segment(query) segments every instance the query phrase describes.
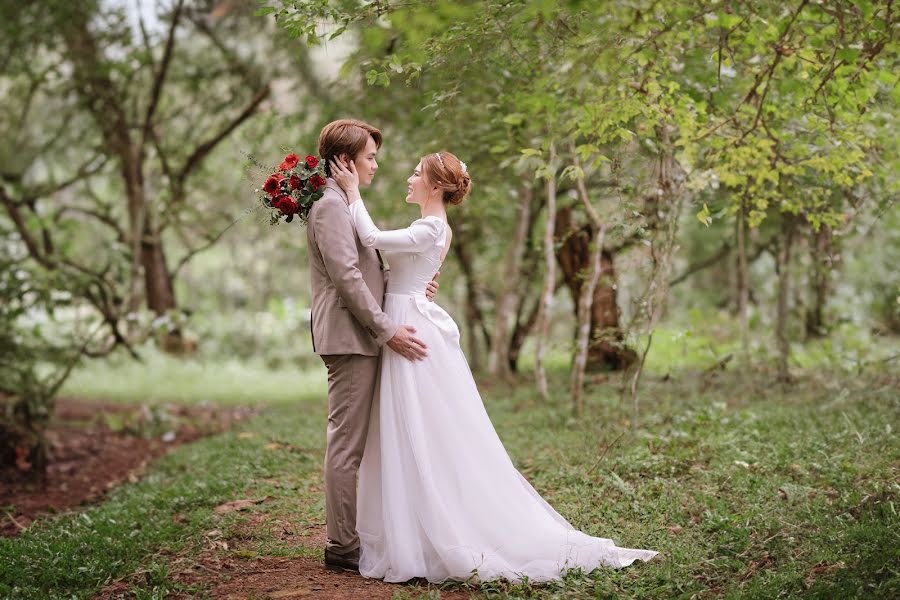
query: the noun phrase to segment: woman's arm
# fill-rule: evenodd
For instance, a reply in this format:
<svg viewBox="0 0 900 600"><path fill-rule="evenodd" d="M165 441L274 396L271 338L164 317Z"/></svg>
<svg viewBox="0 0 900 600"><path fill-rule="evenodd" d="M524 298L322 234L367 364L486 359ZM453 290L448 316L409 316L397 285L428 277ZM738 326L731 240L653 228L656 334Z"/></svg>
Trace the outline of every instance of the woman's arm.
<svg viewBox="0 0 900 600"><path fill-rule="evenodd" d="M358 187L359 183L358 175L351 161L348 166L331 160L330 164L332 176L345 192L348 199L350 212L360 241L366 246L388 251L414 252L426 249L434 244L441 232L441 228L446 225L440 219L430 220L424 219L416 221L409 227L405 229L386 231L380 231L371 218L361 198Z"/></svg>
<svg viewBox="0 0 900 600"><path fill-rule="evenodd" d="M425 250L433 245L438 238L443 221L439 219L424 219L416 221L404 229L381 231L372 220L362 200L358 199L350 204L350 211L359 239L365 246L387 251L412 252Z"/></svg>

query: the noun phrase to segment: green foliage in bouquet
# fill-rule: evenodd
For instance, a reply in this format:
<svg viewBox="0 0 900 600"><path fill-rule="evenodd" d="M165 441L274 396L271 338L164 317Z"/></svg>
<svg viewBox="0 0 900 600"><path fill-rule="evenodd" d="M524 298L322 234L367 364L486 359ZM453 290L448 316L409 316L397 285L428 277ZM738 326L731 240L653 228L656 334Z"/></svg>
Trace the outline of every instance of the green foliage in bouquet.
<svg viewBox="0 0 900 600"><path fill-rule="evenodd" d="M302 162L296 154L291 153L287 155L274 172L267 178L260 191L259 200L270 213L270 221L273 226L283 219L289 223L296 217L303 225L307 220L313 203L323 197L326 180L324 166L317 157L308 154Z"/></svg>

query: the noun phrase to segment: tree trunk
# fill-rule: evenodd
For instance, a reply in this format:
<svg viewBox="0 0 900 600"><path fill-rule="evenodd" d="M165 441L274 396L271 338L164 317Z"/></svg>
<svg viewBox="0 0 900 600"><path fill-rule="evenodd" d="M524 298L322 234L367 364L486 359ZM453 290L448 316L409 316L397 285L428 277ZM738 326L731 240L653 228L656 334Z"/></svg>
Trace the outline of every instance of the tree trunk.
<svg viewBox="0 0 900 600"><path fill-rule="evenodd" d="M177 308L171 275L166 262L165 252L158 234L153 233L145 226L141 244L141 260L148 308L158 315L162 315L171 310Z"/></svg>
<svg viewBox="0 0 900 600"><path fill-rule="evenodd" d="M532 331L537 322L537 318L540 304L540 297L536 300L524 319L522 314L527 300L523 297L520 301L517 312L515 325L510 339L507 357L509 368L512 373L518 373L518 361L523 344L527 337Z"/></svg>
<svg viewBox="0 0 900 600"><path fill-rule="evenodd" d="M571 149L573 156L573 165L579 174L576 178L577 191L592 228L596 230L590 248L589 270L579 295L576 308L577 320L575 350L573 365L571 390L573 401L573 412L579 420L584 414L584 380L591 338L592 307L595 293L602 271L602 257L606 228L599 214L590 201L577 151L573 144Z"/></svg>
<svg viewBox="0 0 900 600"><path fill-rule="evenodd" d="M513 241L509 248L504 271L507 275L502 284L501 294L497 304L494 332L492 337L488 366L490 375L507 379L512 375L509 358L509 351L511 338L510 327L519 299L521 272L521 265L531 222L531 206L533 199L533 192L530 185L526 185L521 188L517 220Z"/></svg>
<svg viewBox="0 0 900 600"><path fill-rule="evenodd" d="M543 194L532 194L532 199L526 237L517 298L517 305L515 309L515 323L508 347L507 359L511 373L518 373L518 361L524 342L534 329L537 322L537 317L540 304L540 290L536 298L531 298L533 275L538 272L542 253L538 251L534 242L538 218L542 212L545 201ZM555 292L560 288L561 284L557 282ZM531 308L526 312L525 307L530 304Z"/></svg>
<svg viewBox="0 0 900 600"><path fill-rule="evenodd" d="M537 323L537 335L535 372L538 388L544 400L549 400L549 391L544 361L550 330L550 312L551 312L556 280L555 265L554 237L556 212L556 175L555 171L556 155L555 143L551 141L549 147L549 153L548 166L550 171L547 182L547 201L546 222L543 239L544 262L545 266L542 292L539 304Z"/></svg>
<svg viewBox="0 0 900 600"><path fill-rule="evenodd" d="M679 219L684 196L681 192L685 173L675 158L670 136L672 129L669 124L664 123L657 126L656 131L659 146L657 187L656 192L648 196L644 212L654 215L654 226L649 248L652 261L652 274L646 290L641 299L640 306L645 318L647 341L633 370L630 386L632 405L632 428L636 427L639 415L638 386L652 341L656 326L664 314L667 306L672 257L675 250Z"/></svg>
<svg viewBox="0 0 900 600"><path fill-rule="evenodd" d="M591 245L589 271L578 299L577 312L578 318L572 380L573 411L576 417L581 418L584 412L583 390L585 373L590 349L592 314L591 308L593 304L595 291L602 272L602 254L605 235L605 226L600 225Z"/></svg>
<svg viewBox="0 0 900 600"><path fill-rule="evenodd" d="M807 339L823 336L827 330L827 326L824 320L825 307L830 289L830 272L832 267L831 254L830 250L832 241L831 230L828 226L823 224L816 234L811 258L813 267L811 281L811 290L812 300L806 311L805 317L805 333Z"/></svg>
<svg viewBox="0 0 900 600"><path fill-rule="evenodd" d="M745 361L749 359L750 344L749 339L748 305L749 293L747 251L746 245L745 199L742 197L736 219L737 257L736 271L737 297L737 304L742 350Z"/></svg>
<svg viewBox="0 0 900 600"><path fill-rule="evenodd" d="M53 403L44 398L38 399L32 396L21 398L7 397L0 393L0 411L9 411L11 419L0 419L0 467L15 469L25 481L46 484L48 457L45 433L49 419L49 411L52 411ZM34 408L45 408L34 413Z"/></svg>
<svg viewBox="0 0 900 600"><path fill-rule="evenodd" d="M796 227L796 220L794 216L789 214L784 214L782 224L782 234L777 257L778 284L776 326L776 339L779 356L778 363L778 372L779 380L783 382L790 381L788 363L790 352L790 342L787 331L789 315L790 279L790 265L793 240Z"/></svg>
<svg viewBox="0 0 900 600"><path fill-rule="evenodd" d="M596 285L590 309L591 315L589 336L590 342L585 369L589 372L627 369L636 359L636 353L624 344L624 336L620 326L620 314L617 303L616 279L612 253L607 249L602 249L600 267L603 274ZM557 258L564 276L564 281L576 303L576 318L578 318L578 303L584 282L583 273L589 271L591 262L590 240L598 233L590 224L577 228L572 222L572 207L562 207L557 212L557 236L560 242Z"/></svg>
<svg viewBox="0 0 900 600"><path fill-rule="evenodd" d="M469 344L470 362L475 370L482 364L480 357L482 346L489 348L491 343L490 335L487 330L485 318L479 304L477 283L473 261L467 241L466 228L464 224L457 220L454 224L454 239L451 247L462 272L466 288L466 313L469 326ZM479 342L477 332L480 332L483 339Z"/></svg>
<svg viewBox="0 0 900 600"><path fill-rule="evenodd" d="M167 267L161 239L148 219L143 170L144 154L139 142L133 139L126 112L116 88L103 65L101 56L88 25L89 15L82 10L73 10L73 17L64 32L75 70L75 77L82 100L97 122L105 142L120 163L120 172L124 183L133 256L131 297L127 305L132 309L139 294L139 280L143 277L147 306L157 314L161 315L176 307L172 278Z"/></svg>

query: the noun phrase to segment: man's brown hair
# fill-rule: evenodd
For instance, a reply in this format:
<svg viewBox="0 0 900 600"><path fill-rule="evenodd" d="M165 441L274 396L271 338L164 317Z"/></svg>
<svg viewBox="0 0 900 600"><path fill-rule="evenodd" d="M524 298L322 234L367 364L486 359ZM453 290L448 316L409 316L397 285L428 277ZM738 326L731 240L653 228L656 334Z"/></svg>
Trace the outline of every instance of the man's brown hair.
<svg viewBox="0 0 900 600"><path fill-rule="evenodd" d="M370 136L374 139L377 149L381 146L383 138L380 130L360 120L352 119L339 119L328 124L320 131L318 151L320 157L325 163L326 175L331 176L329 161L336 158L342 154L347 154L351 160L355 160L358 154L363 151Z"/></svg>

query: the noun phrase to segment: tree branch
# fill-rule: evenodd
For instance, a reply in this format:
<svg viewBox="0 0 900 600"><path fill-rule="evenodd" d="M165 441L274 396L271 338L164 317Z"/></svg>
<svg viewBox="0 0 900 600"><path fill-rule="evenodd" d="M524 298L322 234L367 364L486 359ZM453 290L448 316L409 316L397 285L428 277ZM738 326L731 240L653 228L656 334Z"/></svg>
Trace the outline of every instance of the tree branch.
<svg viewBox="0 0 900 600"><path fill-rule="evenodd" d="M83 214L91 217L107 225L116 233L118 240L124 243L127 241L127 237L117 221L111 216L92 209L75 206L64 206L57 212L56 219L67 212L73 212Z"/></svg>
<svg viewBox="0 0 900 600"><path fill-rule="evenodd" d="M673 286L685 280L695 273L711 266L715 264L724 258L731 252L732 245L729 241L722 244L719 250L709 257L691 265L682 273L669 281L669 287Z"/></svg>
<svg viewBox="0 0 900 600"><path fill-rule="evenodd" d="M7 193L4 187L0 186L0 200L6 209L24 243L31 257L40 264L49 269L55 268L55 263L43 254L37 241L30 233L20 211L19 206Z"/></svg>
<svg viewBox="0 0 900 600"><path fill-rule="evenodd" d="M66 179L61 182L45 184L26 191L23 196L30 200L41 198L55 194L63 190L77 182L92 176L100 171L107 163L109 157L100 156L100 162L92 166L92 163L97 160L98 156L94 156L82 165L70 178Z"/></svg>
<svg viewBox="0 0 900 600"><path fill-rule="evenodd" d="M214 236L207 238L205 243L195 248L191 249L182 257L174 268L171 273L171 278L173 282L176 280L181 268L197 254L211 247L228 231L241 220L241 216L233 221L226 227ZM243 217L247 212L245 210Z"/></svg>
<svg viewBox="0 0 900 600"><path fill-rule="evenodd" d="M141 145L142 150L149 135L149 131L152 127L153 117L158 105L162 90L164 81L171 59L173 53L175 38L175 33L181 14L183 6L183 0L178 0L174 10L162 59L154 80L150 98L145 117L144 122Z"/></svg>
<svg viewBox="0 0 900 600"><path fill-rule="evenodd" d="M774 47L776 53L775 57L767 70L757 75L753 86L748 92L741 104L750 100L753 96L762 79L765 78L765 86L759 100L756 114L752 126L742 133L741 137L734 144L739 145L748 135L758 127L767 94L770 88L775 69L782 59L786 41L796 20L808 2L810 0L803 0L793 14L785 29L782 33Z"/></svg>
<svg viewBox="0 0 900 600"><path fill-rule="evenodd" d="M241 113L210 139L202 143L193 151L175 177L176 189L182 189L186 179L191 173L220 142L227 137L230 133L251 116L258 106L271 92L270 84L266 83L253 97ZM177 196L173 198L173 202L180 200Z"/></svg>

